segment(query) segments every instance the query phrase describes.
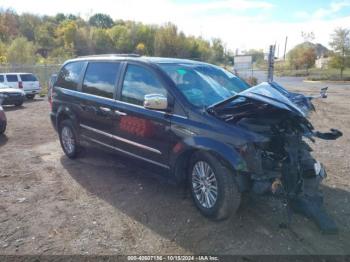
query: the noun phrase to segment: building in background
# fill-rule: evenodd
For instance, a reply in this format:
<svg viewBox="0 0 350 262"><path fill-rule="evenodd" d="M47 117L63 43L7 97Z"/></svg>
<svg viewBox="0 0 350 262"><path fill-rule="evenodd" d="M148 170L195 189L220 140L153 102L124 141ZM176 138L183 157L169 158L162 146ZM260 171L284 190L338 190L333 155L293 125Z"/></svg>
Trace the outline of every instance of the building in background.
<svg viewBox="0 0 350 262"><path fill-rule="evenodd" d="M316 59L315 63L315 67L321 69L327 69L328 67L328 66L330 59L329 57L320 57Z"/></svg>
<svg viewBox="0 0 350 262"><path fill-rule="evenodd" d="M233 71L237 74L242 76L246 76L248 73L251 74L253 64L251 55L237 55L235 56L234 57L234 62Z"/></svg>

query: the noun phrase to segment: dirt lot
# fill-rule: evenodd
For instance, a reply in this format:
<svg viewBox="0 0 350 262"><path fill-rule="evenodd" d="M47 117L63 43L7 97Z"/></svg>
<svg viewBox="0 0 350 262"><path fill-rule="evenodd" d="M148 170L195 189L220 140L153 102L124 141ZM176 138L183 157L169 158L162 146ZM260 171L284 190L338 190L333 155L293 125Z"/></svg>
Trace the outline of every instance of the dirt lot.
<svg viewBox="0 0 350 262"><path fill-rule="evenodd" d="M328 99L316 103L318 111L313 116L314 125L323 131L331 127L339 128L344 132L344 136L335 142L318 140L314 147L318 158L324 163L328 171L328 177L324 182L325 204L340 229L339 235L322 235L312 222L300 216L294 214L291 229L280 229L278 225L285 221L280 202L274 199L262 198L252 199L246 203L232 219L219 223L210 221L201 216L193 206L190 198L179 188L165 182L151 170L146 170L141 162L100 151L86 150L80 159L73 161L66 158L61 149L48 117L49 107L47 101L37 99L32 102L26 102L22 108L7 107L8 127L6 135L0 138L0 254L194 254L202 253L209 254L350 254L350 181L349 177L350 165L350 88L340 87L330 90Z"/></svg>

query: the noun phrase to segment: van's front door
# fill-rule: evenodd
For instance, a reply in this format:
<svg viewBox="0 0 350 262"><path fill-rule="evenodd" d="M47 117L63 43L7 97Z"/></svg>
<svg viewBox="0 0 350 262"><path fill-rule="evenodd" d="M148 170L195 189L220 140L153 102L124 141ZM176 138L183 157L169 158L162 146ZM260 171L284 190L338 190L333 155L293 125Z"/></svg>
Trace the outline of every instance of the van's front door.
<svg viewBox="0 0 350 262"><path fill-rule="evenodd" d="M118 116L117 136L121 138L118 141L118 147L147 161L163 167L168 168L168 162L170 142L170 120L165 112L147 109L143 107L144 96L147 94L162 94L166 96L167 92L158 79L156 74L149 68L139 64L128 63L119 92L117 104L117 108L115 112Z"/></svg>

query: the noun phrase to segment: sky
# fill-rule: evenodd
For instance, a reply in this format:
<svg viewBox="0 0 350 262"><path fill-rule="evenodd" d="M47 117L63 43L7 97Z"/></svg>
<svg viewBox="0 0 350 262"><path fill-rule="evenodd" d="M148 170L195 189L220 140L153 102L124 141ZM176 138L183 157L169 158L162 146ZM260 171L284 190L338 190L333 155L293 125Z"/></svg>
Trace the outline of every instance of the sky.
<svg viewBox="0 0 350 262"><path fill-rule="evenodd" d="M163 24L167 22L172 22L187 35L201 36L206 39L218 37L224 41L227 49L240 51L252 48L267 50L269 45L276 43L277 53L282 57L286 35L288 37L287 50L304 40L300 32L315 32L315 41L329 47L330 36L336 27L350 27L350 0L294 0L290 1L282 0L142 0L30 0L0 0L0 8L12 8L18 13L28 12L41 15L54 15L59 12L77 14L86 19L93 14L99 12L108 14L114 19L120 19L133 20L151 24Z"/></svg>

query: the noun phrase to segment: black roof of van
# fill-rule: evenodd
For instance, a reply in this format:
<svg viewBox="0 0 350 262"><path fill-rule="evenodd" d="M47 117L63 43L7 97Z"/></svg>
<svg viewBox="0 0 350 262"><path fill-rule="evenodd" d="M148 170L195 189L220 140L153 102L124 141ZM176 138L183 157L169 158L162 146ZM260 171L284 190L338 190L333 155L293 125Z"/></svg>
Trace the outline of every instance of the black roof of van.
<svg viewBox="0 0 350 262"><path fill-rule="evenodd" d="M104 54L100 55L95 55L78 57L67 61L68 62L76 61L95 60L123 60L140 61L152 63L172 63L193 64L207 64L207 63L199 61L187 59L177 58L156 57L142 56L135 54Z"/></svg>

